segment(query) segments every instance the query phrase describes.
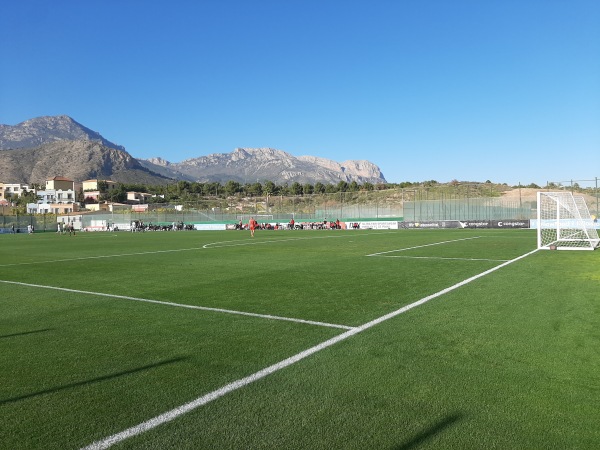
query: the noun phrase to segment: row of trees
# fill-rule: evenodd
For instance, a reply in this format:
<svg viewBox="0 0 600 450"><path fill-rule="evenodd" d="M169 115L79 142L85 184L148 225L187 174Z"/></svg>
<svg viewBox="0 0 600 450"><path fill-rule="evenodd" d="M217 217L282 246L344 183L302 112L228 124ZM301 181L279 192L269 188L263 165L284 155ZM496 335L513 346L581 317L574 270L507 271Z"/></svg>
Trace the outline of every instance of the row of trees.
<svg viewBox="0 0 600 450"><path fill-rule="evenodd" d="M344 181L326 184L319 182L314 184L294 182L290 184L277 184L271 181L248 183L242 183L230 180L223 184L219 182L199 182L179 181L165 185L119 184L117 188L109 191L107 183L99 182L100 200L118 202L125 202L128 191L132 191L148 193L154 195L149 203L164 203L176 201L194 201L201 197L222 198L237 196L241 198L275 196L299 196L353 192L362 192L379 191L393 189L431 189L450 188L455 189L467 186L477 186L481 189L485 189L486 193L492 190L496 191L499 186L507 188L506 184L502 185L495 185L489 180L484 183L463 183L456 180L443 184L433 180L418 182L386 183L373 184L368 182L360 184L355 181L349 183ZM92 203L96 199L86 198L84 192L82 198L77 201Z"/></svg>
<svg viewBox="0 0 600 450"><path fill-rule="evenodd" d="M329 184L318 182L314 184L294 182L290 184L277 184L271 181L248 183L242 183L232 180L223 183L218 182L199 182L179 181L164 185L152 185L119 183L115 189L109 191L107 182L100 181L97 185L101 193L99 201L125 202L129 191L148 193L154 195L149 203L162 203L195 201L202 197L221 198L231 197L300 196L319 194L331 194L348 192L371 191L379 191L393 189L433 189L448 188L459 189L466 186L477 186L485 189L485 193L496 193L498 187L508 188L507 184L497 185L488 180L484 183L467 183L453 180L448 183L442 184L434 180L418 182L386 183L373 184L368 182L360 184L355 181L349 183L344 181ZM33 203L38 200L33 190L13 199L15 206L24 209L27 203ZM96 203L96 198L87 197L83 191L78 191L75 200L81 203ZM535 183L520 187L540 188ZM42 185L38 186L31 186L39 189L43 189Z"/></svg>
<svg viewBox="0 0 600 450"><path fill-rule="evenodd" d="M326 184L319 182L312 184L308 183L302 184L295 182L290 185L286 184L279 185L271 181L250 183L245 184L231 180L223 184L219 182L196 182L180 181L171 184L163 185L119 184L117 188L109 192L105 184L99 183L99 189L101 193L101 200L116 201L125 201L127 191L145 192L153 195L152 202L160 203L176 200L189 200L200 196L223 197L237 196L241 197L284 196L293 196L347 192L370 191L394 188L401 185L384 183L379 184L350 182L341 181L336 184Z"/></svg>

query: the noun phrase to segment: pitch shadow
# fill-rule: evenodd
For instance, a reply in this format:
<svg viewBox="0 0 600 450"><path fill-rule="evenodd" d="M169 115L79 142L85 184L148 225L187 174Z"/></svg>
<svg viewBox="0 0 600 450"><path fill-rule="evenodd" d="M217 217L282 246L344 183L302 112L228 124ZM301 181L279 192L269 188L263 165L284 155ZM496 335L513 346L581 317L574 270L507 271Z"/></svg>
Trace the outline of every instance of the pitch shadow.
<svg viewBox="0 0 600 450"><path fill-rule="evenodd" d="M453 414L445 417L441 420L411 438L405 442L391 448L391 450L409 450L417 447L424 443L427 440L463 419L464 414Z"/></svg>
<svg viewBox="0 0 600 450"><path fill-rule="evenodd" d="M10 334L4 335L0 335L0 339L14 337L26 335L51 331L54 330L51 328L47 328L49 329L44 329L28 331Z"/></svg>
<svg viewBox="0 0 600 450"><path fill-rule="evenodd" d="M177 363L189 359L189 357L178 357L176 358L170 359L124 371L98 377L93 379L76 382L39 391L6 399L0 400L0 405L9 403L13 403L18 401L27 399L46 394L55 393L64 390L86 385L104 381L143 371L148 370L162 366Z"/></svg>

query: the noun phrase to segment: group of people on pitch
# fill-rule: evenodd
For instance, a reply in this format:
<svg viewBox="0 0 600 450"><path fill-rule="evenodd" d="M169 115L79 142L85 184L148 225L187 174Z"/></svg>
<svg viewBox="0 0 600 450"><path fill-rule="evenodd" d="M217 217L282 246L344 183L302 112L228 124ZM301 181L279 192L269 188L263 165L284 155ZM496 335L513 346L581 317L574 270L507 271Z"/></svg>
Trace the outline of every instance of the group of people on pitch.
<svg viewBox="0 0 600 450"><path fill-rule="evenodd" d="M274 224L266 223L259 224L252 216L246 225L241 221L234 227L238 230L250 230L252 238L254 235L254 231L258 229L263 230L273 230L286 229L290 230L309 229L344 229L347 227L337 219L336 221L327 221L326 219L322 222L308 222L296 223L293 217L285 227L278 223Z"/></svg>

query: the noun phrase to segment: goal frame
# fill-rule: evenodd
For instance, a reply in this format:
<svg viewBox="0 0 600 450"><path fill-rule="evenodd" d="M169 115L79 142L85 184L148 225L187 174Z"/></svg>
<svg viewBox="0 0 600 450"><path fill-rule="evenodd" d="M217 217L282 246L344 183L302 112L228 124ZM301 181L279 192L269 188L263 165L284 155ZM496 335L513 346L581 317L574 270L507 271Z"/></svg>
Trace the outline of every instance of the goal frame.
<svg viewBox="0 0 600 450"><path fill-rule="evenodd" d="M262 222L271 222L274 220L274 216L271 214L239 214L241 215L237 215L237 220L241 220L243 222L248 222L249 218L254 218L257 222L261 223Z"/></svg>
<svg viewBox="0 0 600 450"><path fill-rule="evenodd" d="M551 250L593 250L599 246L600 242L597 231L584 199L582 196L576 196L571 192L546 192L538 191L537 196L537 239L538 249Z"/></svg>

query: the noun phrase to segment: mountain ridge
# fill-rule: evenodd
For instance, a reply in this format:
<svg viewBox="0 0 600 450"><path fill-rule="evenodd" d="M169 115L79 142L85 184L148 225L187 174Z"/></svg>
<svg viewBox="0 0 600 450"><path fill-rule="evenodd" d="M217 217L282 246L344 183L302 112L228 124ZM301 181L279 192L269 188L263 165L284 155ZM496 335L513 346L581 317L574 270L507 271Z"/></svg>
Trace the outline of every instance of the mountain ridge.
<svg viewBox="0 0 600 450"><path fill-rule="evenodd" d="M206 182L225 182L231 180L243 183L258 181L272 181L279 184L291 182L310 183L337 183L341 181L363 183L386 183L380 168L367 160L349 160L341 163L317 156L304 156L296 157L287 152L269 147L257 148L238 147L229 153L214 153L171 163L161 157L146 159L132 157L123 147L106 139L99 133L88 128L66 115L55 116L44 116L27 120L16 125L0 125L0 181L11 182L38 182L45 167L47 179L56 176L86 176L90 179L100 172L104 177L137 180L128 182L138 182L141 172L147 178L157 177L158 182L164 179ZM45 165L36 165L35 155L45 161ZM52 156L46 152L55 153L54 160L62 161L62 167L54 163ZM138 171L130 177L126 176L128 171ZM6 154L8 152L22 152L20 158L15 158L19 153ZM98 165L104 167L99 172Z"/></svg>
<svg viewBox="0 0 600 450"><path fill-rule="evenodd" d="M386 183L385 178L377 165L365 160L351 160L340 163L325 158L310 156L295 157L288 152L271 148L238 148L229 153L215 153L195 158L189 158L178 163L171 162L158 157L139 161L145 167L157 173L170 174L180 173L189 179L200 181L226 181L231 180L243 183L250 182L256 179L261 180L268 180L280 183L290 182L313 183L320 181L325 183L350 182L355 181L359 183Z"/></svg>
<svg viewBox="0 0 600 450"><path fill-rule="evenodd" d="M80 140L98 142L109 148L125 151L125 147L113 143L104 138L101 134L88 128L66 115L61 115L57 116L43 116L27 120L18 124L13 126L0 124L0 150L27 148L32 148L52 142L61 141L71 141Z"/></svg>
<svg viewBox="0 0 600 450"><path fill-rule="evenodd" d="M153 173L145 168L134 158L125 151L107 147L98 142L82 140L80 141L58 141L49 143L33 148L0 151L0 181L29 184L34 183L45 184L45 181L56 176L63 176L76 181L99 178L109 178L114 181L128 183L166 184L174 180Z"/></svg>

